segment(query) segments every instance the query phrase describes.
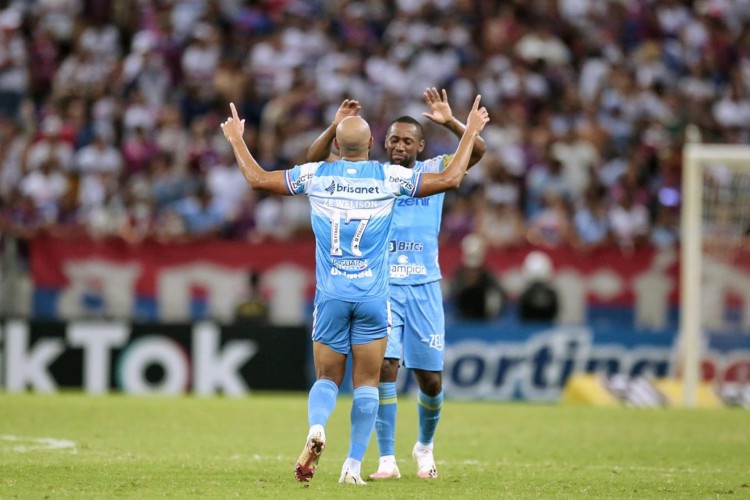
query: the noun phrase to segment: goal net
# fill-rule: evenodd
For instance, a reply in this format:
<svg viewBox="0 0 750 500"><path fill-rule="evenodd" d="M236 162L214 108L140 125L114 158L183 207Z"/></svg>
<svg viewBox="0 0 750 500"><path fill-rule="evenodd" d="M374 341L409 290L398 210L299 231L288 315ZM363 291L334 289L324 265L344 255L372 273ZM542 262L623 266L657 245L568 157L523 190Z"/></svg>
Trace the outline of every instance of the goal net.
<svg viewBox="0 0 750 500"><path fill-rule="evenodd" d="M680 328L679 350L684 402L685 406L696 406L698 388L705 374L715 378L718 373L703 373L704 364L710 356L719 356L725 360L739 357L744 363L736 363L732 368L733 372L722 376L723 380L715 380L720 391L733 391L741 400L750 397L750 366L741 354L747 354L750 341L750 146L729 145L687 144L683 152L683 192L681 222Z"/></svg>

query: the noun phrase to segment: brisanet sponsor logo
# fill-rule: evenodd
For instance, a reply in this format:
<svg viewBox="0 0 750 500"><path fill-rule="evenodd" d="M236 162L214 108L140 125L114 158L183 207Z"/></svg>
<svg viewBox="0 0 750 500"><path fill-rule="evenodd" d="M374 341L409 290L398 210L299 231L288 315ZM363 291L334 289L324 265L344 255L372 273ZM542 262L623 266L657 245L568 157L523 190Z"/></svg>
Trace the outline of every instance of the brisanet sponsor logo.
<svg viewBox="0 0 750 500"><path fill-rule="evenodd" d="M332 195L336 193L357 194L376 194L380 193L380 188L377 186L354 186L339 184L334 181L325 189L328 193Z"/></svg>

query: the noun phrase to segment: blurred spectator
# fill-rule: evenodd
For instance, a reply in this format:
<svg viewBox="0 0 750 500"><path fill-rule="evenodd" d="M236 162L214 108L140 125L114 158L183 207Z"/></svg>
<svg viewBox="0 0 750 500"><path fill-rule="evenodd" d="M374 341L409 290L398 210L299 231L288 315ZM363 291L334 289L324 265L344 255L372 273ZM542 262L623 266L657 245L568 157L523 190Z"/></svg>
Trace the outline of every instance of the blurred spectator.
<svg viewBox="0 0 750 500"><path fill-rule="evenodd" d="M27 153L26 160L26 169L31 170L38 169L42 164L52 160L62 171L67 172L71 169L74 151L72 145L62 136L63 128L63 124L62 119L58 116L53 114L48 116L42 121L41 130L41 137L31 145Z"/></svg>
<svg viewBox="0 0 750 500"><path fill-rule="evenodd" d="M123 198L116 185L113 187L112 183L108 183L102 193L102 198L100 202L88 208L85 213L85 223L87 227L89 235L96 240L103 240L116 237L119 233L125 210Z"/></svg>
<svg viewBox="0 0 750 500"><path fill-rule="evenodd" d="M205 22L200 22L193 27L192 37L182 55L181 66L183 78L183 84L189 87L197 88L202 93L214 94L213 79L220 60L221 52L218 34L215 27Z"/></svg>
<svg viewBox="0 0 750 500"><path fill-rule="evenodd" d="M155 216L153 204L151 199L145 196L140 196L136 193L132 193L125 202L124 209L118 225L117 234L130 245L137 245L149 238L154 234Z"/></svg>
<svg viewBox="0 0 750 500"><path fill-rule="evenodd" d="M567 202L555 192L547 192L542 199L542 208L528 221L527 236L527 241L532 245L553 248L569 244L573 241L573 230Z"/></svg>
<svg viewBox="0 0 750 500"><path fill-rule="evenodd" d="M256 230L256 192L251 190L247 190L237 206L232 218L229 222L228 235L231 239L250 242L255 241L256 235L255 228Z"/></svg>
<svg viewBox="0 0 750 500"><path fill-rule="evenodd" d="M476 224L476 232L481 235L491 248L510 248L520 246L525 243L526 231L525 222L522 213L514 203L504 202L497 202L490 200L483 208L477 217Z"/></svg>
<svg viewBox="0 0 750 500"><path fill-rule="evenodd" d="M189 240L198 239L203 239L220 236L225 227L225 220L216 200L213 199L210 191L206 185L202 184L198 186L195 195L189 196L174 203L174 204L169 208L182 218L185 230L183 237Z"/></svg>
<svg viewBox="0 0 750 500"><path fill-rule="evenodd" d="M674 210L668 207L659 206L650 234L649 240L651 244L658 248L666 248L673 247L678 243L679 237L678 232L679 228L676 222L677 217Z"/></svg>
<svg viewBox="0 0 750 500"><path fill-rule="evenodd" d="M553 66L563 65L569 62L570 58L570 51L563 41L552 32L552 24L551 19L539 18L533 24L528 32L522 36L515 46L516 53L523 59L528 62L532 62L543 61Z"/></svg>
<svg viewBox="0 0 750 500"><path fill-rule="evenodd" d="M449 207L442 221L442 227L439 236L440 244L455 244L459 243L469 234L474 230L474 218L475 210L473 210L471 198L458 195L454 197L446 196L446 203Z"/></svg>
<svg viewBox="0 0 750 500"><path fill-rule="evenodd" d="M395 108L416 116L425 85L444 87L454 96L456 115L464 115L474 93L480 91L493 119L483 134L489 148L484 160L473 169L461 191L446 197L441 243L459 243L469 232L481 232L492 246L511 244L515 230L494 228L495 220L519 221L510 206L519 206L525 225L551 227L559 244L564 219L554 210L538 218L542 198L552 191L565 202L572 236L583 237L583 248L602 243L601 206L619 213L624 192L646 210L636 239L663 242L678 234L676 217L661 214L660 205L679 210L682 143L686 126L698 129L706 142L743 143L750 141L750 40L746 2L633 1L629 3L563 0L550 4L466 1L216 2L102 2L88 7L76 0L5 3L0 16L0 120L13 118L13 125L0 125L0 193L6 204L23 202L11 193L29 173L54 156L63 175L70 175L82 219L129 212L132 199L117 194L135 182L150 182L150 199L137 202L153 214L155 234L179 233L182 219L165 207L192 193L198 183L208 183L222 207L227 238L293 238L306 233L305 212L294 203L277 203L229 188L232 161L215 148L214 138L228 101L233 100L247 120L247 141L256 141L263 163L279 170L300 162L300 154L326 125L325 119L345 96L360 100L376 138L372 157L382 154L382 137ZM95 131L106 125L113 131L108 150L119 150L124 165L119 174L84 174L76 187L76 171L88 171ZM597 178L608 190L594 208L584 191ZM44 210L72 213L71 198L58 197ZM430 156L450 152L438 131L429 145Z"/></svg>
<svg viewBox="0 0 750 500"><path fill-rule="evenodd" d="M127 177L132 176L137 174L141 174L147 171L151 161L158 155L158 146L148 134L146 130L140 126L136 126L129 135L124 140L122 144L122 151Z"/></svg>
<svg viewBox="0 0 750 500"><path fill-rule="evenodd" d="M79 45L63 59L58 71L56 72L53 83L53 95L59 99L81 96L93 95L113 74L116 70L115 61L111 60L102 61L95 58L95 54L89 49Z"/></svg>
<svg viewBox="0 0 750 500"><path fill-rule="evenodd" d="M116 26L107 22L102 18L95 18L82 28L79 38L80 47L92 54L94 59L103 63L117 61L121 56L120 34Z"/></svg>
<svg viewBox="0 0 750 500"><path fill-rule="evenodd" d="M86 226L82 216L81 210L78 205L76 193L73 189L68 189L59 201L57 210L54 219L50 221L46 228L47 231L54 236L63 238L74 239L82 237L86 234Z"/></svg>
<svg viewBox="0 0 750 500"><path fill-rule="evenodd" d="M247 323L262 324L267 322L268 318L268 305L261 295L260 290L260 273L253 271L248 271L248 288L247 293L243 301L239 302L235 311L235 322L240 323Z"/></svg>
<svg viewBox="0 0 750 500"><path fill-rule="evenodd" d="M235 218L244 197L250 189L240 169L236 166L233 152L227 141L223 140L216 145L218 157L216 163L207 167L205 176L206 184L222 215L225 220L231 220Z"/></svg>
<svg viewBox="0 0 750 500"><path fill-rule="evenodd" d="M20 191L31 199L40 215L42 220L51 222L57 218L58 205L60 200L69 188L67 176L63 173L57 160L51 158L46 160L37 168L29 172L20 182Z"/></svg>
<svg viewBox="0 0 750 500"><path fill-rule="evenodd" d="M590 178L590 173L594 172L599 163L599 153L590 141L584 137L580 133L571 123L560 137L551 146L550 154L553 159L560 162L562 166L562 175L565 180L565 184L572 199L581 196Z"/></svg>
<svg viewBox="0 0 750 500"><path fill-rule="evenodd" d="M571 199L571 189L564 175L562 163L556 159L544 159L548 161L543 161L532 166L527 177L527 188L526 217L532 220L542 208L545 202L544 199L553 196L561 200Z"/></svg>
<svg viewBox="0 0 750 500"><path fill-rule="evenodd" d="M633 191L625 191L613 204L609 211L608 217L614 240L617 245L622 249L626 251L630 251L646 242L648 237L650 228L649 215L646 206L635 201Z"/></svg>
<svg viewBox="0 0 750 500"><path fill-rule="evenodd" d="M189 175L185 168L179 166L168 153L162 152L151 159L149 164L150 196L153 202L155 208L158 212L162 211L175 202L189 195L195 189L197 182L195 178Z"/></svg>
<svg viewBox="0 0 750 500"><path fill-rule="evenodd" d="M48 97L49 90L52 86L60 64L61 52L61 47L55 43L50 30L38 25L33 28L28 53L29 61L28 67L29 71L29 86L30 96L36 105L41 105Z"/></svg>
<svg viewBox="0 0 750 500"><path fill-rule="evenodd" d="M0 116L0 200L4 199L8 199L14 187L17 187L24 173L24 167L23 158L28 146L29 141L28 136L24 134L19 122L15 120L5 119Z"/></svg>
<svg viewBox="0 0 750 500"><path fill-rule="evenodd" d="M8 199L8 203L3 207L2 220L2 226L5 232L13 237L20 238L23 242L38 235L44 227L45 223L40 212L31 196L24 194L19 188L11 191Z"/></svg>
<svg viewBox="0 0 750 500"><path fill-rule="evenodd" d="M473 233L466 236L461 242L462 265L454 274L451 281L450 297L455 302L457 315L463 319L482 320L491 320L499 316L505 304L505 294L500 284L491 271L486 266L485 260L486 252L486 245L482 237Z"/></svg>
<svg viewBox="0 0 750 500"><path fill-rule="evenodd" d="M21 13L13 7L8 7L0 11L0 116L12 119L18 118L19 110L23 99L29 88L28 69L28 57L24 39L20 31L22 19Z"/></svg>
<svg viewBox="0 0 750 500"><path fill-rule="evenodd" d="M523 273L526 284L519 298L518 307L518 315L520 320L534 322L550 322L556 319L559 309L559 298L557 292L551 283L552 273L552 262L546 253L538 251L532 251L526 257L523 264Z"/></svg>
<svg viewBox="0 0 750 500"><path fill-rule="evenodd" d="M155 137L156 145L162 155L167 155L170 159L171 163L179 170L187 168L189 148L189 141L188 132L184 126L180 108L173 104L165 104L161 109L157 122L157 129Z"/></svg>
<svg viewBox="0 0 750 500"><path fill-rule="evenodd" d="M72 162L75 171L83 176L103 172L119 174L123 167L123 158L118 148L114 146L114 132L110 126L101 122L95 129L94 134L94 142L79 149L74 155Z"/></svg>
<svg viewBox="0 0 750 500"><path fill-rule="evenodd" d="M590 184L584 194L584 199L580 200L574 211L573 219L577 248L588 251L609 244L611 240L607 206L604 198L606 191L599 184Z"/></svg>

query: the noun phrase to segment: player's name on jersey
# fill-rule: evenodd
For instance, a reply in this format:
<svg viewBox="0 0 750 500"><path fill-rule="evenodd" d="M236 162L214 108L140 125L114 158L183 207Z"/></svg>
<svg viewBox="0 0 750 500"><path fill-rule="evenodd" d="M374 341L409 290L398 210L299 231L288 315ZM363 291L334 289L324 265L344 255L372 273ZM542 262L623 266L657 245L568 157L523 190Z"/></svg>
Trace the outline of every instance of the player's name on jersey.
<svg viewBox="0 0 750 500"><path fill-rule="evenodd" d="M350 200L332 199L323 200L326 206L337 208L348 209L359 208L357 209L366 208L378 208L378 201L358 200Z"/></svg>

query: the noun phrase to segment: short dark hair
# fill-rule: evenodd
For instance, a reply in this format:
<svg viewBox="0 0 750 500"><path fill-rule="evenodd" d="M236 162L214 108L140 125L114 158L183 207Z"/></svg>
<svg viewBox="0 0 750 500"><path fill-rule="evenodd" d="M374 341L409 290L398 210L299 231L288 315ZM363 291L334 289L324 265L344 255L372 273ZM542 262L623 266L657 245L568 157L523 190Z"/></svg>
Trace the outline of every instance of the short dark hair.
<svg viewBox="0 0 750 500"><path fill-rule="evenodd" d="M417 128L420 140L424 139L424 131L422 126L419 121L409 116L401 116L390 123L387 130L389 131L394 124L399 123L403 123L415 126Z"/></svg>

